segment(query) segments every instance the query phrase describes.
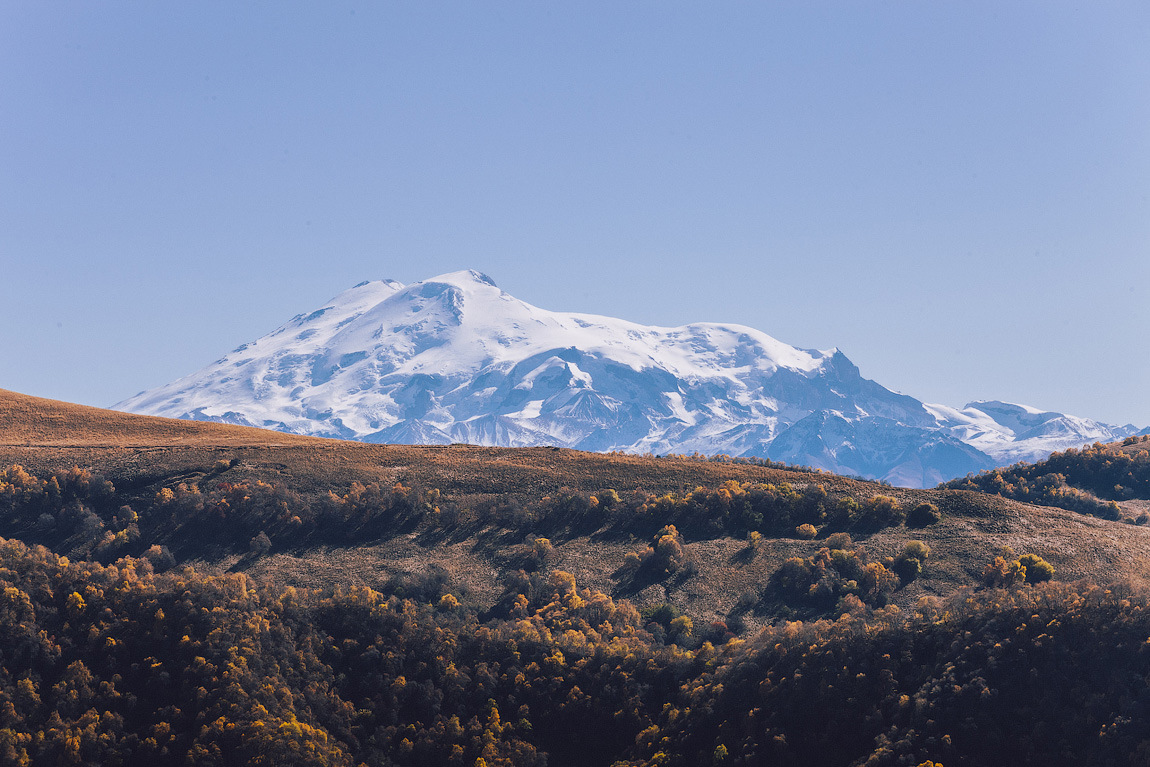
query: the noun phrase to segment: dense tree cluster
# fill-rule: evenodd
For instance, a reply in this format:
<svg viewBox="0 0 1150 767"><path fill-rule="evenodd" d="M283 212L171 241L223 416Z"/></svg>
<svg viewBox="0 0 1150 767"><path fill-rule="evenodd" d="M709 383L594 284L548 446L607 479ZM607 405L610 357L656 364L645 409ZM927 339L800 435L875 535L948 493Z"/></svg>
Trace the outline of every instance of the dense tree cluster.
<svg viewBox="0 0 1150 767"><path fill-rule="evenodd" d="M1033 464L1022 463L946 482L946 487L992 493L1016 500L1068 509L1109 519L1119 519L1122 511L1116 501L1135 499L1150 499L1150 442L1147 437L1130 437L1123 443L1122 449L1097 443L1092 446L1052 453L1046 460ZM1144 517L1140 522L1150 521Z"/></svg>
<svg viewBox="0 0 1150 767"><path fill-rule="evenodd" d="M882 562L871 561L864 547L854 544L846 533L838 533L828 538L828 545L807 558L793 557L786 559L774 573L762 598L768 602L777 600L806 614L822 614L834 608L837 614L861 605L884 606L900 582L899 577L886 566L894 564L892 559Z"/></svg>
<svg viewBox="0 0 1150 767"><path fill-rule="evenodd" d="M7 541L0 543L0 761L9 764L442 764L543 765L545 749L554 761L606 763L631 745L677 688L678 679L698 672L701 662L693 653L655 643L632 606L577 587L569 573L517 577L491 615L480 617L446 593L433 605L361 588L324 595L262 589L242 575L207 577L188 568L157 576L146 560L122 559L111 565L69 561L40 548ZM594 743L585 743L586 732L597 732Z"/></svg>
<svg viewBox="0 0 1150 767"><path fill-rule="evenodd" d="M262 481L235 483L219 480L206 483L179 482L146 496L119 491L109 482L78 467L40 479L16 465L0 472L0 534L46 545L56 551L108 561L126 554L138 555L153 546L170 547L177 556L203 554L206 547L219 549L205 553L218 554L231 551L263 553L275 546L354 543L411 528L428 519L440 525L439 491L419 491L398 483L390 487L355 482L340 495L330 491L322 498L304 498L288 489Z"/></svg>
<svg viewBox="0 0 1150 767"><path fill-rule="evenodd" d="M847 495L832 497L822 485L812 483L800 488L787 484L755 483L729 480L714 488L699 487L689 492L654 495L640 492L628 499L621 499L612 489L587 497L565 491L554 498L545 498L540 506L532 511L534 523L546 529L572 526L586 530L608 530L650 536L666 525L672 525L684 535L699 538L727 535L741 536L751 531L775 537L809 537L796 531L808 525L819 534L828 535L835 531L860 530L869 532L904 522L905 514L896 498L880 494L860 499Z"/></svg>
<svg viewBox="0 0 1150 767"><path fill-rule="evenodd" d="M690 623L666 607L645 612L578 585L569 573L516 574L495 607L483 614L459 604L447 584L411 599L362 588L317 593L267 589L238 574L207 577L187 567L156 575L147 559L122 558L111 564L67 560L41 548L4 540L0 545L0 762L7 764L197 765L643 765L762 764L851 765L1128 764L1150 758L1150 599L1133 589L1047 582L968 592L943 602L926 597L912 614L854 603L834 621L784 622L747 641L676 643L692 634ZM813 560L834 569L834 556L824 549Z"/></svg>
<svg viewBox="0 0 1150 767"><path fill-rule="evenodd" d="M983 581L987 586L1000 587L1023 583L1039 583L1051 580L1054 575L1054 567L1037 555L1029 553L1011 560L1014 552L1010 547L1005 547L1002 553L994 558L983 571Z"/></svg>
<svg viewBox="0 0 1150 767"><path fill-rule="evenodd" d="M887 610L861 616L845 614L835 622L793 623L769 629L747 644L724 650L662 713L654 730L638 744L642 757L625 762L632 765L768 764L839 765L917 765L935 761L949 765L1053 764L1142 764L1150 754L1149 686L1150 654L1145 644L1150 618L1146 597L1120 588L1044 584L1037 587L986 590L940 604L926 598L911 617Z"/></svg>
<svg viewBox="0 0 1150 767"><path fill-rule="evenodd" d="M352 545L403 532L472 529L494 525L532 536L603 531L650 538L667 526L681 536L708 538L729 535L741 537L752 531L768 536L812 538L846 530L868 532L904 523L907 514L894 497L880 494L869 497L830 496L823 486L726 481L717 487L657 495L637 491L625 499L612 489L587 494L565 490L543 497L494 496L462 506L434 489L421 489L398 483L388 486L355 482L345 490L313 498L264 481L229 482L218 475L227 468L226 462L202 482L177 482L149 494L122 491L79 467L40 479L16 465L0 472L0 534L44 545L59 553L107 562L124 555L140 556L153 548L153 565L194 556L218 556L229 553L260 555L270 551L320 545Z"/></svg>
<svg viewBox="0 0 1150 767"><path fill-rule="evenodd" d="M1035 554L1002 550L971 585L945 600L926 597L905 614L890 603L892 595L935 567L930 546L908 536L895 556L871 556L858 538L892 527L922 528L939 522L942 512L929 502L904 507L894 495L832 496L821 486L730 482L680 493L560 492L537 498L493 496L460 504L431 489L358 483L320 497L303 497L267 481L229 482L224 461L202 479L126 491L80 468L39 478L17 466L0 472L0 533L28 541L0 540L0 764L463 766L871 765L1133 764L1150 762L1150 596L1132 588L1055 583L1053 566ZM257 557L281 548L357 544L402 532L430 536L492 527L514 531L502 563L510 573L495 604L475 605L442 569L392 580L378 589L334 587L324 593L267 586L239 574L207 575L179 563L213 545L214 552ZM644 609L584 587L555 567L551 536L590 533L641 538L615 577L622 595L693 572L687 539L731 535L747 538L746 558L757 557L767 537L814 540L782 564L739 608L783 619L754 636L736 637L723 621L697 624L668 603ZM1144 457L1135 450L1125 471L1136 480ZM1116 461L1096 450L1087 461Z"/></svg>

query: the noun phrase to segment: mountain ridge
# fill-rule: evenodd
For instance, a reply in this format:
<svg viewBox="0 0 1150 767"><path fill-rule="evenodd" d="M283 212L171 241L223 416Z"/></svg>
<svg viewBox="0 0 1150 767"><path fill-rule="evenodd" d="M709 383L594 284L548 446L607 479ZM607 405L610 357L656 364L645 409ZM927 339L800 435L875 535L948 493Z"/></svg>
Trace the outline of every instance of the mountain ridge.
<svg viewBox="0 0 1150 767"><path fill-rule="evenodd" d="M1017 460L1032 460L1073 444L1123 438L1135 430L1001 402L969 403L963 410L924 403L868 380L840 349L798 349L746 325L698 322L677 327L648 326L599 315L551 312L513 298L482 273L469 269L406 285L390 280L364 282L190 375L116 404L116 409L153 415L221 422L360 441L437 444L464 442L499 446L555 445L593 451L754 455L922 487Z"/></svg>

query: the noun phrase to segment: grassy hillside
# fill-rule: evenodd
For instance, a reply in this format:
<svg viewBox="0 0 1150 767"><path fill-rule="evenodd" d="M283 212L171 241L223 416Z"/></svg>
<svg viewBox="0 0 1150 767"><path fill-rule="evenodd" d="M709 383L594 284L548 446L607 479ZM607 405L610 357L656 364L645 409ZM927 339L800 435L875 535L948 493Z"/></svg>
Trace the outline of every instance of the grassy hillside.
<svg viewBox="0 0 1150 767"><path fill-rule="evenodd" d="M1129 437L1121 443L1101 444L1054 453L1045 460L1032 464L1020 464L945 483L947 487L991 493L1016 500L1069 509L1106 518L1144 524L1150 521L1150 435Z"/></svg>
<svg viewBox="0 0 1150 767"><path fill-rule="evenodd" d="M376 445L298 436L252 428L133 415L38 398L0 390L0 464L19 464L37 473L77 466L95 469L121 487L151 487L180 475L195 481L211 474L220 460L230 463L234 480L263 479L312 498L355 481L435 487L453 496L508 495L544 495L565 487L586 492L611 487L625 494L641 488L656 493L689 490L699 485L714 486L727 479L773 482L798 481L807 474L743 463L721 463L600 454L550 448L489 448L465 445L439 446ZM849 488L860 483L824 474L822 482Z"/></svg>
<svg viewBox="0 0 1150 767"><path fill-rule="evenodd" d="M490 765L643 764L887 764L1112 763L1150 749L1139 708L1146 699L1147 528L965 489L909 490L772 466L538 449L379 446L306 438L244 428L134 416L0 392L0 537L0 737L0 761L7 763Z"/></svg>
<svg viewBox="0 0 1150 767"><path fill-rule="evenodd" d="M870 563L891 570L909 540L923 540L931 552L919 576L871 595L871 601L911 606L923 595L940 596L981 581L984 570L1006 547L1046 559L1064 579L1116 573L1139 580L1150 578L1150 565L1140 556L1150 531L1047 508L1038 509L976 492L898 489L829 475L745 464L583 453L571 450L387 446L305 438L240 427L134 416L5 393L0 400L0 466L24 466L0 475L0 535L50 547L60 555L110 563L119 557L151 555L156 564L194 563L213 572L242 571L283 586L323 589L338 580L379 589L405 579L428 578L455 583L480 608L498 596L507 577L521 569L570 571L584 584L649 609L666 603L698 622L757 627L783 617L810 617L832 612L846 593L866 591L857 579ZM801 558L817 594L808 600L796 584L780 591L775 575L789 558ZM851 536L836 549L857 553L851 563L816 562L834 533ZM681 553L651 557L669 524ZM905 517L924 503L939 509L939 521L926 524ZM547 551L536 552L535 538L547 539Z"/></svg>

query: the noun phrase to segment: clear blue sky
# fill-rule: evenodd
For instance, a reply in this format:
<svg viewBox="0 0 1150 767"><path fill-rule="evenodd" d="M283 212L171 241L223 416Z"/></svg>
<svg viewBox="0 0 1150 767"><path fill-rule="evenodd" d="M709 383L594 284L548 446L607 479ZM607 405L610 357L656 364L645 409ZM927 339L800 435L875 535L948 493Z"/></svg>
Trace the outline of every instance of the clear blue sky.
<svg viewBox="0 0 1150 767"><path fill-rule="evenodd" d="M1150 4L1134 2L537 3L12 2L0 6L0 387L102 407L188 373L363 279L413 281L460 268L478 268L515 296L544 308L599 313L660 325L719 320L751 325L799 347L840 347L870 378L920 399L959 406L972 399L1008 399L1112 422L1150 425Z"/></svg>

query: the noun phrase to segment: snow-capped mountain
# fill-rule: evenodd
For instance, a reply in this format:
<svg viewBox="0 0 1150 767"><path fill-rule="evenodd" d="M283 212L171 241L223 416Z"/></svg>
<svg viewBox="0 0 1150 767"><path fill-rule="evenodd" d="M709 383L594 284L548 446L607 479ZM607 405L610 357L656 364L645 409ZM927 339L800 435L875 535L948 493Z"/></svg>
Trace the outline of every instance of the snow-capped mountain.
<svg viewBox="0 0 1150 767"><path fill-rule="evenodd" d="M406 286L394 281L365 282L195 373L117 404L119 410L188 419L230 422L305 434L376 442L438 444L461 442L505 446L556 445L596 451L753 455L920 486L1071 445L1135 433L1085 420L1003 403L974 403L961 410L922 403L864 378L842 352L797 349L747 326L705 323L670 328L646 326L608 317L547 311L513 298L477 271L451 273Z"/></svg>
<svg viewBox="0 0 1150 767"><path fill-rule="evenodd" d="M1108 442L1122 439L1130 435L1148 433L1132 425L1116 426L1057 412L1043 411L1028 406L998 401L980 401L967 404L961 411L941 405L925 405L937 419L944 432L990 455L999 466L1021 461L1030 462L1041 460L1054 451L1096 442Z"/></svg>

